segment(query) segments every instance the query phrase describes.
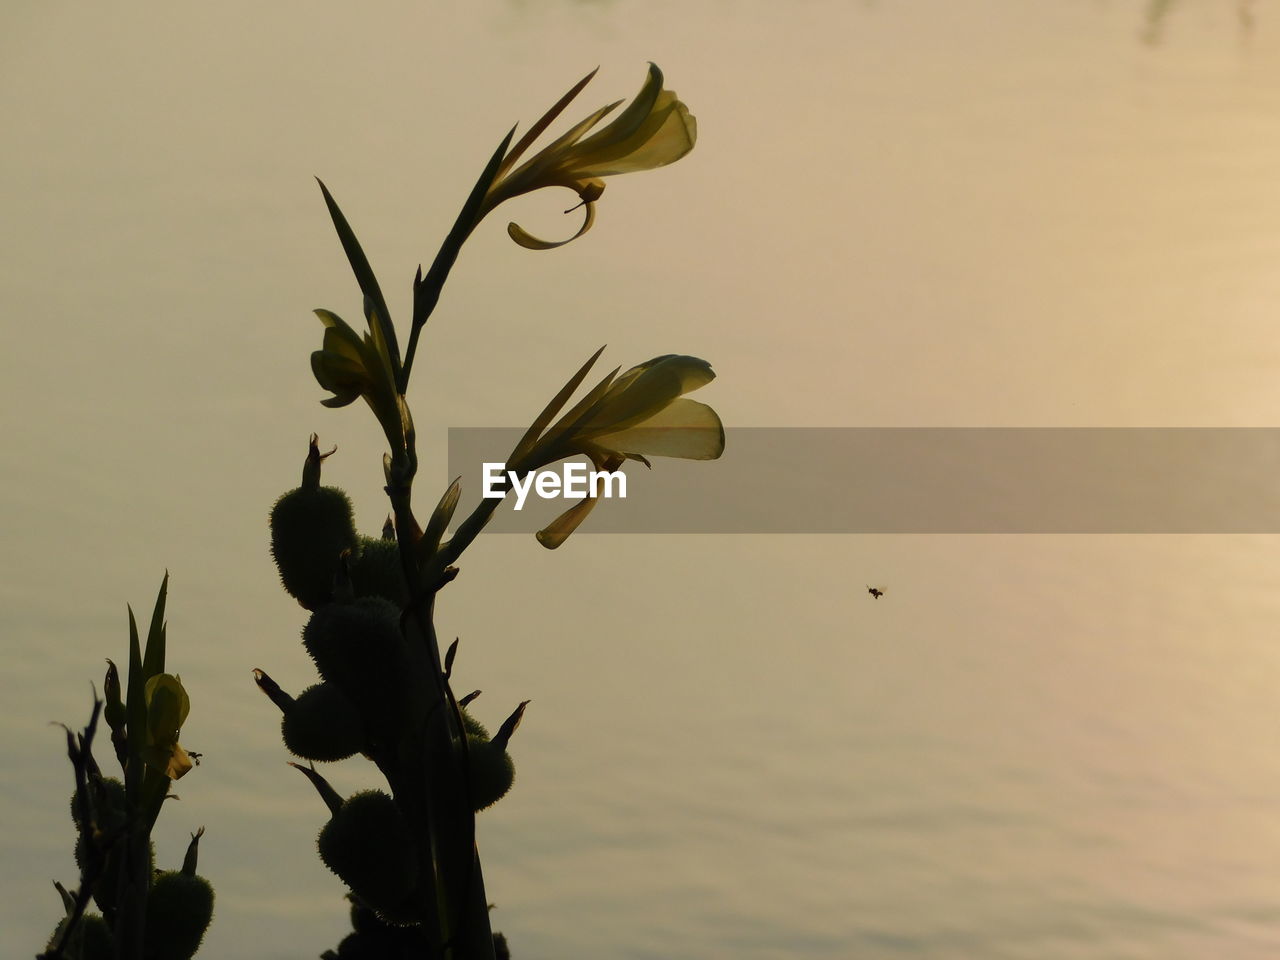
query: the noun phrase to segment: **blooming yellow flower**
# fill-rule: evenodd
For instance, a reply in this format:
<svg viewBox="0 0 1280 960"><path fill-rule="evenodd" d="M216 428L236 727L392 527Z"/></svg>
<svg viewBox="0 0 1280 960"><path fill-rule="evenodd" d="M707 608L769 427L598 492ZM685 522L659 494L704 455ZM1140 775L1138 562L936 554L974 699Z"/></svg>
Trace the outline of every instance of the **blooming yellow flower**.
<svg viewBox="0 0 1280 960"><path fill-rule="evenodd" d="M575 190L586 210L582 227L570 239L553 243L533 237L515 223L508 224L508 232L517 243L530 249L548 249L565 244L586 232L594 221L594 204L604 190L603 177L657 168L673 162L691 151L696 141L696 120L672 91L663 88L663 73L650 62L648 78L637 96L611 123L588 136L593 127L621 104L621 100L600 108L517 168L518 159L595 74L589 74L552 107L503 159L478 211L477 221L504 201L542 188L556 186Z"/></svg>
<svg viewBox="0 0 1280 960"><path fill-rule="evenodd" d="M715 375L707 361L690 356L664 355L641 364L618 376L615 369L550 429L546 429L600 355L598 350L555 397L526 433L508 460L508 469L521 474L569 457L586 455L598 470L616 471L627 458L649 464L648 455L698 460L715 460L723 454L725 438L722 423L712 407L683 397L714 379ZM550 549L560 545L594 507L595 499L589 497L576 504L538 534L539 541Z"/></svg>
<svg viewBox="0 0 1280 960"><path fill-rule="evenodd" d="M334 313L319 308L315 313L326 327L322 349L313 353L311 359L313 374L320 385L335 395L320 402L329 407L342 407L361 397L367 402L381 425L394 451L404 451L406 443L405 436L410 422L408 409L397 387L393 362L376 313L370 313L368 333L361 335Z"/></svg>
<svg viewBox="0 0 1280 960"><path fill-rule="evenodd" d="M146 683L144 693L147 715L147 744L143 751L144 762L172 779L179 779L191 769L192 761L178 741L180 729L189 712L189 698L178 676L161 673L150 678Z"/></svg>

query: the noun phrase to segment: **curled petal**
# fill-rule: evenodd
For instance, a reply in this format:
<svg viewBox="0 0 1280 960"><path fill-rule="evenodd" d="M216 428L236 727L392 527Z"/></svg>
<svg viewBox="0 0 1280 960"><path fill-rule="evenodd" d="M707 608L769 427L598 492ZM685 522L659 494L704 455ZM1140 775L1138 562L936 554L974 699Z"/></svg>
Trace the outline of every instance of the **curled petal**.
<svg viewBox="0 0 1280 960"><path fill-rule="evenodd" d="M572 506L543 529L537 532L536 539L540 544L548 549L557 549L582 522L595 506L597 498L587 497Z"/></svg>
<svg viewBox="0 0 1280 960"><path fill-rule="evenodd" d="M568 509L542 530L537 532L536 538L540 544L548 549L557 549L578 527L594 508L598 498L596 496L588 495ZM625 459L624 455L611 451L591 455L592 461L597 470L608 472L618 471Z"/></svg>
<svg viewBox="0 0 1280 960"><path fill-rule="evenodd" d="M560 247L578 238L590 229L594 222L595 216L595 202L584 202L583 206L585 211L583 223L576 233L562 241L546 241L533 236L513 221L508 224L508 233L515 242L526 249L537 250L546 250Z"/></svg>

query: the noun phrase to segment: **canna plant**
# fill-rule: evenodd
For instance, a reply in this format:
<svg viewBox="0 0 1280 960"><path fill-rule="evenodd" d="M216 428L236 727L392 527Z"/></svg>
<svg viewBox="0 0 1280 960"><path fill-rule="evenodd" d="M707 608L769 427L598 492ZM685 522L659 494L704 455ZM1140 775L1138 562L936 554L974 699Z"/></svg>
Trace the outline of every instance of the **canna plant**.
<svg viewBox="0 0 1280 960"><path fill-rule="evenodd" d="M189 712L189 698L178 676L166 673L166 627L164 619L168 579L167 573L157 596L144 649L131 608L129 612L130 643L127 678L123 690L116 665L108 659L103 701L95 698L89 724L78 734L65 731L75 782L70 811L76 829L75 858L80 870L79 886L70 891L56 882L65 911L40 960L188 960L197 952L212 916L214 888L196 872L201 828L193 834L180 870L156 871L151 833L173 782L189 772L200 755L188 753L179 742L180 729ZM100 718L105 719L122 778L105 776L92 752Z"/></svg>
<svg viewBox="0 0 1280 960"><path fill-rule="evenodd" d="M530 148L592 78L582 78L513 145L514 130L503 139L484 168L429 269L414 276L410 331L403 356L385 298L355 233L323 181L321 193L361 293L365 328L359 331L330 310L315 311L324 326L322 347L311 356L312 371L332 408L364 400L388 442L381 475L391 514L380 536L363 536L355 529L349 497L320 481L325 454L312 433L299 486L279 498L270 515L271 548L284 588L310 614L301 639L317 670L318 681L292 697L261 669L253 671L257 684L282 713L282 739L323 803L318 849L322 860L350 889L353 931L331 956L486 960L507 955L505 940L491 931L485 887L475 840L475 815L504 797L515 777L509 746L529 701L518 704L492 735L471 712L475 693L456 697L452 684L457 641L442 652L435 624L436 597L458 573L456 563L491 518L501 498L488 498L454 526L461 489L455 480L421 523L412 500L419 467L413 418L405 399L419 338L464 243L485 217L507 199L551 186L574 190L585 212L582 226L568 241L541 241L513 223L507 229L514 241L528 249L551 249L582 235L592 224L606 177L664 166L689 153L696 140L696 122L653 64L640 93L608 125L595 128L621 101L595 111L531 157ZM551 463L580 454L609 469L653 455L714 460L724 449L724 431L712 408L683 397L714 378L709 363L671 354L607 375L556 421L601 354L598 350L552 399L508 458L507 469L521 477ZM386 783L344 798L314 767L358 755L373 763ZM538 534L543 546L558 548L582 521L595 502L588 498Z"/></svg>

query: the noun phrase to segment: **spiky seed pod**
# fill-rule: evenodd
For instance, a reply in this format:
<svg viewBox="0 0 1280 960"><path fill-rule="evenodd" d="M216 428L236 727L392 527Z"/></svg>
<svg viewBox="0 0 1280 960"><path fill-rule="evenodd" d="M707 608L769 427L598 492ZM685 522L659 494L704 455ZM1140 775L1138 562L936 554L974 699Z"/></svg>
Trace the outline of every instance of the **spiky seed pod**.
<svg viewBox="0 0 1280 960"><path fill-rule="evenodd" d="M362 718L368 735L379 740L394 736L400 725L406 702L406 651L400 627L400 611L394 604L380 597L365 597L346 603L328 604L315 612L303 632L303 641L323 679L334 684L354 703Z"/></svg>
<svg viewBox="0 0 1280 960"><path fill-rule="evenodd" d="M196 953L212 918L214 891L208 881L197 875L189 875L181 871L163 871L155 876L147 902L146 945L145 957L149 960L188 960Z"/></svg>
<svg viewBox="0 0 1280 960"><path fill-rule="evenodd" d="M493 805L508 792L514 781L514 764L506 749L506 743L496 744L490 739L487 729L464 708L461 713L464 728L468 738L468 789L473 811L478 812Z"/></svg>
<svg viewBox="0 0 1280 960"><path fill-rule="evenodd" d="M320 858L359 898L375 910L386 921L393 924L412 923L416 918L412 905L418 877L418 870L411 835L401 813L392 798L381 791L368 790L349 797L321 831L318 838Z"/></svg>
<svg viewBox="0 0 1280 960"><path fill-rule="evenodd" d="M430 946L420 926L391 926L380 918L374 910L353 895L349 895L352 901L351 920L354 932L345 938L339 946L338 956L344 960L350 957L368 958L370 960L417 960L429 952Z"/></svg>
<svg viewBox="0 0 1280 960"><path fill-rule="evenodd" d="M123 782L115 778L91 778L88 783L88 788L92 793L91 802L99 822L99 829L105 829L123 821L126 815L125 788ZM80 810L80 798L77 792L73 792L70 801L70 807L73 823L82 830L88 818L85 811Z"/></svg>
<svg viewBox="0 0 1280 960"><path fill-rule="evenodd" d="M370 933L387 929L386 924L377 917L376 913L373 909L353 895L348 895L351 902L350 918L353 930L357 933Z"/></svg>
<svg viewBox="0 0 1280 960"><path fill-rule="evenodd" d="M112 960L114 954L111 928L100 914L85 913L65 946L62 955L67 960ZM52 951L71 918L65 916L55 929L49 941L45 951Z"/></svg>
<svg viewBox="0 0 1280 960"><path fill-rule="evenodd" d="M362 750L365 744L365 730L359 712L354 704L334 683L324 682L308 688L297 697L282 719L282 737L287 748L297 756L313 761L335 761L345 759Z"/></svg>
<svg viewBox="0 0 1280 960"><path fill-rule="evenodd" d="M469 739L488 741L490 737L486 727L469 712L465 709L460 709L460 712L464 729Z"/></svg>
<svg viewBox="0 0 1280 960"><path fill-rule="evenodd" d="M320 455L316 438L313 433L300 487L284 494L277 501L270 514L271 551L280 573L283 586L304 608L313 610L332 599L334 579L343 551L355 551L357 540L351 502L342 489L320 486L320 464L326 455Z"/></svg>
<svg viewBox="0 0 1280 960"><path fill-rule="evenodd" d="M94 902L103 913L112 913L117 909L118 879L122 872L125 855L125 844L117 843L107 853L106 860L91 891ZM77 837L74 847L74 858L78 867L82 870L86 867L87 837L82 831ZM148 845L149 859L149 873L154 873L155 865L155 845L153 841Z"/></svg>
<svg viewBox="0 0 1280 960"><path fill-rule="evenodd" d="M469 794L473 811L478 812L491 806L503 797L510 789L514 781L514 764L507 751L488 740L468 739L469 776L468 780Z"/></svg>
<svg viewBox="0 0 1280 960"><path fill-rule="evenodd" d="M92 848L98 857L105 855L106 859L99 872L91 892L96 905L107 914L116 909L117 882L124 857L124 844L120 840L128 817L124 783L117 779L91 777L87 785L90 793L91 814L87 818L81 809L80 798L73 792L70 803L72 819L78 828L73 852L76 864L83 870L90 861ZM150 848L152 866L154 866L154 844Z"/></svg>
<svg viewBox="0 0 1280 960"><path fill-rule="evenodd" d="M378 596L402 607L407 602L408 592L396 541L359 536L359 550L349 562L349 570L354 596Z"/></svg>

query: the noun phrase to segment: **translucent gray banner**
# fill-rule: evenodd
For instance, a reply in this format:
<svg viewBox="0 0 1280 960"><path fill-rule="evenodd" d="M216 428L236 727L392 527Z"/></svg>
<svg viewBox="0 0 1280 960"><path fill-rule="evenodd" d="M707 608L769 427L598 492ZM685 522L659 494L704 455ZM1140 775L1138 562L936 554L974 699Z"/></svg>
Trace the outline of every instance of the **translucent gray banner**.
<svg viewBox="0 0 1280 960"><path fill-rule="evenodd" d="M577 534L605 533L1280 533L1280 428L740 428L727 431L725 454L716 462L691 462L654 458L652 472L639 463L627 464L627 498L602 500ZM482 462L502 463L524 430L502 428L453 428L449 430L449 478L463 477L462 518L480 499ZM521 511L514 511L512 493L487 529L496 532L533 532L573 504L571 499L541 499L531 491Z"/></svg>

